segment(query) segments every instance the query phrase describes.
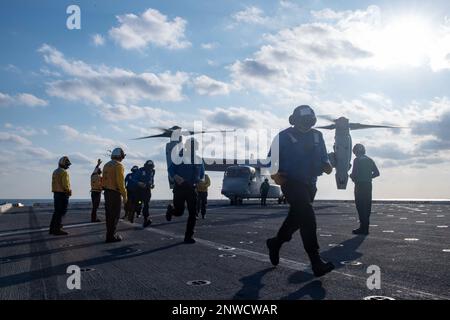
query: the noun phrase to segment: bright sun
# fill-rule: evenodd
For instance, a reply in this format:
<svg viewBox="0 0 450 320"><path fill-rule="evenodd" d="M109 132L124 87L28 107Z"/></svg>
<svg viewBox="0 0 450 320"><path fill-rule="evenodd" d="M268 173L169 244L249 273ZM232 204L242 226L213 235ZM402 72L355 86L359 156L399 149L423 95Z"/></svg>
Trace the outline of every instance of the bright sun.
<svg viewBox="0 0 450 320"><path fill-rule="evenodd" d="M433 32L428 22L420 16L412 15L408 16L400 16L390 22L382 29L377 38L376 45L376 55L380 63L385 66L394 65L402 65L419 66L427 57L433 40L432 38Z"/></svg>

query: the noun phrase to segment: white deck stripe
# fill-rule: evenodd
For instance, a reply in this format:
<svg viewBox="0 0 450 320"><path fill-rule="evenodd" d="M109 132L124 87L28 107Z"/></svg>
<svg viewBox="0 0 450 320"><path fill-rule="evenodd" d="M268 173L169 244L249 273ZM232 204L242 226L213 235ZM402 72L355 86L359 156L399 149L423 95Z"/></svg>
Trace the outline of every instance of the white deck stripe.
<svg viewBox="0 0 450 320"><path fill-rule="evenodd" d="M269 255L245 249L239 248L233 246L235 249L229 252L231 253L249 258L261 262L270 263ZM393 284L383 284L386 286L394 288L398 290L403 290L419 297L427 297L433 299L449 300L450 297L442 296L405 287ZM280 266L298 271L311 270L308 264L303 263L288 259L280 258ZM173 238L184 239L184 236L175 233L154 228L146 228L145 231L146 231ZM195 237L196 242L205 246L215 249L222 247L230 247L230 246L208 240L206 240ZM334 273L359 280L363 283L366 283L367 278L362 277L334 270L331 272ZM133 224L126 221L121 221L126 224L136 226L136 223Z"/></svg>

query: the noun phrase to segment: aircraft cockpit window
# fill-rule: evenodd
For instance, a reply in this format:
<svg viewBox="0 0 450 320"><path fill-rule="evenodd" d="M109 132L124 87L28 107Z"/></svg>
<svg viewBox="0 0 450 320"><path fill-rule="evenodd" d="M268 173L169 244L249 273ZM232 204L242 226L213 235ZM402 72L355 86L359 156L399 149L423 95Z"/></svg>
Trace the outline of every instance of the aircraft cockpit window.
<svg viewBox="0 0 450 320"><path fill-rule="evenodd" d="M250 174L249 170L246 168L230 168L225 173L227 177L248 177Z"/></svg>

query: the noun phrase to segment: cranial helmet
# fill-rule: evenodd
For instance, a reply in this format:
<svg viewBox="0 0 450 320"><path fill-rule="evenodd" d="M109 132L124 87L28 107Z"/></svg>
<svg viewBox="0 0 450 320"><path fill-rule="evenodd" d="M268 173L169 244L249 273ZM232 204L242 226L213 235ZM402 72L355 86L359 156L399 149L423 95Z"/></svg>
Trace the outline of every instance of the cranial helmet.
<svg viewBox="0 0 450 320"><path fill-rule="evenodd" d="M154 164L152 160L148 160L144 165L144 168L147 169L151 170L154 169Z"/></svg>
<svg viewBox="0 0 450 320"><path fill-rule="evenodd" d="M68 157L67 156L63 156L62 159L61 157L58 163L59 167L67 169L71 164L71 163Z"/></svg>
<svg viewBox="0 0 450 320"><path fill-rule="evenodd" d="M310 129L316 124L317 120L314 111L310 106L306 105L302 105L295 108L293 113L289 118L289 123L294 126L297 126L305 130L309 130Z"/></svg>
<svg viewBox="0 0 450 320"><path fill-rule="evenodd" d="M126 155L123 150L122 148L116 148L112 151L111 155L111 159L120 159L120 160L124 159Z"/></svg>
<svg viewBox="0 0 450 320"><path fill-rule="evenodd" d="M358 156L359 155L364 155L366 152L364 145L357 143L359 144L355 144L353 148L353 153Z"/></svg>
<svg viewBox="0 0 450 320"><path fill-rule="evenodd" d="M139 167L138 166L134 166L131 168L131 172L133 173L139 170Z"/></svg>

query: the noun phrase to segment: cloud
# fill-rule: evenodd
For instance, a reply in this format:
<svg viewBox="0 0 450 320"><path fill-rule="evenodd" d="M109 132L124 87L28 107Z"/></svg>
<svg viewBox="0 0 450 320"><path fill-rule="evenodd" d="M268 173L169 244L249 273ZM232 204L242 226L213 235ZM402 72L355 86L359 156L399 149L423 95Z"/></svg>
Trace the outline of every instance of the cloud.
<svg viewBox="0 0 450 320"><path fill-rule="evenodd" d="M116 16L120 26L110 29L109 33L110 37L124 49L142 49L146 47L150 44L160 47L171 49L181 49L191 46L190 42L185 39L185 30L187 21L179 17L175 17L172 21L155 9L148 9L140 15L128 14Z"/></svg>
<svg viewBox="0 0 450 320"><path fill-rule="evenodd" d="M262 39L263 44L250 56L238 60L229 66L232 78L237 86L254 89L264 94L273 96L283 90L285 95L290 95L300 87L307 92L310 87L320 82L331 71L348 71L383 70L397 65L416 66L428 65L434 71L450 68L450 61L446 58L450 52L450 26L438 21L423 21L417 17L407 15L394 17L383 11L377 6L370 6L363 10L334 11L330 9L311 12L312 21L279 30L278 32L264 35Z"/></svg>
<svg viewBox="0 0 450 320"><path fill-rule="evenodd" d="M125 145L114 140L102 137L94 134L88 133L83 133L67 125L61 125L58 127L62 132L66 139L84 143L87 144L97 145L106 148L113 148L117 146L123 146Z"/></svg>
<svg viewBox="0 0 450 320"><path fill-rule="evenodd" d="M0 143L11 143L15 145L20 145L25 146L33 144L27 139L19 135L6 132L0 132Z"/></svg>
<svg viewBox="0 0 450 320"><path fill-rule="evenodd" d="M233 79L239 86L254 88L265 94L271 94L282 89L290 91L297 91L300 84L304 87L320 79L321 74L331 67L356 67L359 61L363 61L371 56L370 53L356 46L342 35L339 31L328 25L315 23L302 25L296 28L284 29L274 35L266 35L265 39L267 43L254 53L252 57L237 61L229 67Z"/></svg>
<svg viewBox="0 0 450 320"><path fill-rule="evenodd" d="M269 111L259 110L254 110L242 107L230 107L227 108L204 109L200 111L205 115L205 120L209 121L211 124L231 128L241 128L245 129L250 128L265 128L272 129L281 128L287 125L287 120L280 118Z"/></svg>
<svg viewBox="0 0 450 320"><path fill-rule="evenodd" d="M105 38L100 34L95 34L91 35L91 41L93 45L98 47L99 46L103 46L105 43Z"/></svg>
<svg viewBox="0 0 450 320"><path fill-rule="evenodd" d="M46 149L41 147L27 146L29 147L24 147L20 149L20 151L31 157L35 159L42 160L50 160L55 158L55 155Z"/></svg>
<svg viewBox="0 0 450 320"><path fill-rule="evenodd" d="M48 135L48 133L46 129L37 129L30 127L14 126L13 124L9 123L5 123L4 127L13 131L18 134L23 136L27 136L29 137L39 135Z"/></svg>
<svg viewBox="0 0 450 320"><path fill-rule="evenodd" d="M12 96L8 94L0 92L0 107L5 106L25 106L29 107L46 106L48 105L48 102L33 95L28 93L21 93L14 96Z"/></svg>
<svg viewBox="0 0 450 320"><path fill-rule="evenodd" d="M17 66L12 64L8 64L7 66L1 68L4 70L15 74L21 74L22 72L22 70L18 67Z"/></svg>
<svg viewBox="0 0 450 320"><path fill-rule="evenodd" d="M116 105L105 105L101 107L101 111L104 118L108 120L113 122L130 120L141 120L147 122L148 124L152 123L157 124L166 119L170 119L174 120L177 116L173 113L159 108L131 105L118 104Z"/></svg>
<svg viewBox="0 0 450 320"><path fill-rule="evenodd" d="M104 105L110 103L127 104L144 100L173 101L179 101L184 99L182 93L183 85L187 82L188 78L187 74L180 72L173 73L169 72L165 72L157 74L147 72L138 74L128 70L103 66L93 66L79 60L74 60L66 59L62 53L53 47L44 44L39 50L48 64L58 68L68 76L72 76L72 79L52 81L47 84L47 93L51 96L62 98L67 100L76 101L82 100L86 103L96 105Z"/></svg>
<svg viewBox="0 0 450 320"><path fill-rule="evenodd" d="M247 7L243 10L237 12L232 15L232 19L238 23L257 24L263 24L267 22L267 18L265 17L264 16L264 11L259 8L255 6L249 6L251 7Z"/></svg>
<svg viewBox="0 0 450 320"><path fill-rule="evenodd" d="M197 93L201 95L207 95L211 96L220 95L228 95L230 92L230 86L226 83L216 80L204 75L194 78L193 83Z"/></svg>
<svg viewBox="0 0 450 320"><path fill-rule="evenodd" d="M201 48L207 50L211 50L216 48L220 45L216 42L211 42L209 43L203 43L201 44Z"/></svg>
<svg viewBox="0 0 450 320"><path fill-rule="evenodd" d="M430 103L430 107L427 109L427 113L422 117L417 118L417 120L411 122L412 132L413 134L424 138L420 143L418 148L430 152L450 151L450 100L446 97L441 99L436 99Z"/></svg>

